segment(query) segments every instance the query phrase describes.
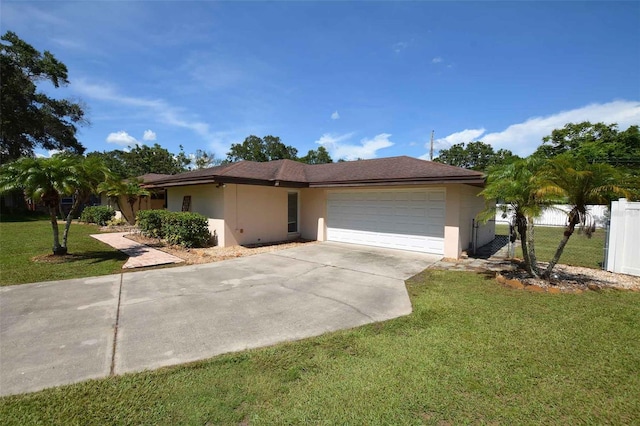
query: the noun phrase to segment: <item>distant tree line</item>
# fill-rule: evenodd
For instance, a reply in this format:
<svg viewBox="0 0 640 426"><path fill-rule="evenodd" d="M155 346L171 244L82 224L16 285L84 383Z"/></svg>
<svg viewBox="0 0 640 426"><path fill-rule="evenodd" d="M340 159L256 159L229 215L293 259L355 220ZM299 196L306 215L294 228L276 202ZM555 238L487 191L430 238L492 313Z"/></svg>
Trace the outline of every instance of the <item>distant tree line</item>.
<svg viewBox="0 0 640 426"><path fill-rule="evenodd" d="M491 145L478 141L467 143L463 143L453 144L450 148L441 150L434 161L459 167L480 171L484 171L494 165L510 162L519 158L518 156L513 154L510 150L501 149L496 152Z"/></svg>
<svg viewBox="0 0 640 426"><path fill-rule="evenodd" d="M542 143L532 155L538 158L552 158L567 152L582 157L589 163L601 163L608 164L630 173L637 175L640 168L640 133L639 126L634 125L623 131L619 131L616 124L594 123L586 121L578 123L568 123L562 128L553 130L551 134L542 138ZM441 150L438 157L433 161L456 166L481 171L487 171L493 166L510 163L521 158L509 150L503 149L495 151L492 146L481 141L454 144L450 148Z"/></svg>
<svg viewBox="0 0 640 426"><path fill-rule="evenodd" d="M309 164L317 164L332 163L333 161L328 152L322 145L316 150L309 150L305 156L301 157L297 157L298 151L295 147L285 144L277 137L269 135L262 138L254 135L249 135L242 143L232 144L226 158L226 162L232 162L244 160L249 161L264 162L276 160L287 159L298 161Z"/></svg>

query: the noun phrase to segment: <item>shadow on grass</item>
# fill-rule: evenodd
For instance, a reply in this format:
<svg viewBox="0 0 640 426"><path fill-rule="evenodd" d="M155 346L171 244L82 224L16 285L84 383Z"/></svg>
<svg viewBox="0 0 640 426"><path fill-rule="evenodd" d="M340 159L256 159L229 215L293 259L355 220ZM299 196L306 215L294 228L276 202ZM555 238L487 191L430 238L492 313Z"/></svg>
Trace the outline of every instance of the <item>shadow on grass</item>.
<svg viewBox="0 0 640 426"><path fill-rule="evenodd" d="M126 254L118 251L86 251L88 252L74 253L69 253L65 255L58 256L51 254L37 256L32 260L37 263L46 263L55 264L70 263L82 261L88 261L87 264L96 264L108 261L126 261L130 257Z"/></svg>
<svg viewBox="0 0 640 426"><path fill-rule="evenodd" d="M31 222L44 220L48 220L49 216L45 214L37 212L32 213L16 214L4 214L0 215L0 223L26 222Z"/></svg>

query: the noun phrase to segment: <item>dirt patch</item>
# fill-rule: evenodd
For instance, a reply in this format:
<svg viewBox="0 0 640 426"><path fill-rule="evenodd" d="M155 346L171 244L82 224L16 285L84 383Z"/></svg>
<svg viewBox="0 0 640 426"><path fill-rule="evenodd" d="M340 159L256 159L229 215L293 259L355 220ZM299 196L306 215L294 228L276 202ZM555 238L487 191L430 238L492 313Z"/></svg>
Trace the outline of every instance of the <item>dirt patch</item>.
<svg viewBox="0 0 640 426"><path fill-rule="evenodd" d="M520 282L525 290L532 288L539 288L550 293L563 292L580 292L588 290L596 291L606 289L616 289L623 290L640 291L640 277L616 273L595 269L565 265L556 265L549 280L531 278L521 269L507 270L501 271L497 281L515 288L520 288L513 282ZM504 277L504 282L500 277Z"/></svg>
<svg viewBox="0 0 640 426"><path fill-rule="evenodd" d="M270 252L297 247L302 245L318 243L315 241L305 240L285 241L281 242L257 244L244 246L220 247L196 248L186 248L179 246L172 246L161 240L146 237L140 234L133 233L125 236L135 241L149 246L183 259L186 264L197 264L208 263L240 257L249 256L261 253Z"/></svg>

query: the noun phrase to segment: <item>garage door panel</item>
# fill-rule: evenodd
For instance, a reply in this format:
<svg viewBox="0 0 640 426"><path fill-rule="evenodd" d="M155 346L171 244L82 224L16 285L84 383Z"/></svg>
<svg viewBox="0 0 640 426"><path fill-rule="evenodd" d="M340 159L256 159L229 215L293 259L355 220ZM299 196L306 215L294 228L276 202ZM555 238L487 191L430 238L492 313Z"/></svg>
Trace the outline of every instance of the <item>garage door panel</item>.
<svg viewBox="0 0 640 426"><path fill-rule="evenodd" d="M327 207L327 240L343 242L440 254L444 254L444 190L421 190L417 191L359 191L329 193Z"/></svg>
<svg viewBox="0 0 640 426"><path fill-rule="evenodd" d="M445 200L445 192L443 191L434 191L428 193L428 200L431 201L439 201L444 202Z"/></svg>

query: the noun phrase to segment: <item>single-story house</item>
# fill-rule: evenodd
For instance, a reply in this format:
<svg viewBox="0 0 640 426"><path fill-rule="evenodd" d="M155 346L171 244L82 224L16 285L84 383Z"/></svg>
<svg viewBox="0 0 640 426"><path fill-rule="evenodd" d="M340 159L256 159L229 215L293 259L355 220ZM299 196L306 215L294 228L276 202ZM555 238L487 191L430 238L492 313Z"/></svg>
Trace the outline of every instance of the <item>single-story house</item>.
<svg viewBox="0 0 640 426"><path fill-rule="evenodd" d="M388 158L310 165L290 160L263 162L242 161L155 179L146 187L166 190L167 210L199 212L209 218L209 228L220 246L243 245L300 238L323 241L333 241L423 252L457 258L473 245L479 247L493 240L495 233L494 222L479 226L473 219L485 206L484 198L478 196L485 183L484 173L404 156Z"/></svg>

